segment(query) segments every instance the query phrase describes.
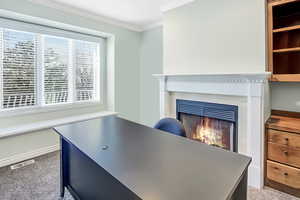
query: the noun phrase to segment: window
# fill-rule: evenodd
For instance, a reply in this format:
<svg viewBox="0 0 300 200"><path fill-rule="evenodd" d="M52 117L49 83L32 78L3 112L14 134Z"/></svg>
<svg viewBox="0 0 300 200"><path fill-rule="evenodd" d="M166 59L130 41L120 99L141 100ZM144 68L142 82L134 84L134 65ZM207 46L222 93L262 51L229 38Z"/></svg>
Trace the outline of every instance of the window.
<svg viewBox="0 0 300 200"><path fill-rule="evenodd" d="M44 70L43 68L44 74L44 92L45 104L52 104L59 103L68 102L69 86L68 80L69 78L68 74L69 58L69 42L67 39L50 37L46 35L43 39L44 45L44 50L43 48L44 54Z"/></svg>
<svg viewBox="0 0 300 200"><path fill-rule="evenodd" d="M3 49L1 53L3 55L2 68L2 86L3 84L2 93L3 99L2 108L10 108L27 106L36 105L36 96L35 92L36 88L35 73L35 65L36 45L35 38L34 34L20 32L16 31L8 30L3 30L1 32L2 43Z"/></svg>
<svg viewBox="0 0 300 200"><path fill-rule="evenodd" d="M1 110L5 110L30 107L45 107L51 105L90 102L100 102L100 79L101 69L105 55L104 52L105 39L94 36L35 25L0 18L0 96Z"/></svg>
<svg viewBox="0 0 300 200"><path fill-rule="evenodd" d="M76 97L77 101L84 101L89 100L95 98L94 89L94 85L95 79L94 75L96 70L93 66L97 63L98 63L96 53L97 55L97 45L93 43L91 43L80 41L75 41L74 46L75 44L75 53L76 61L75 59L76 71Z"/></svg>

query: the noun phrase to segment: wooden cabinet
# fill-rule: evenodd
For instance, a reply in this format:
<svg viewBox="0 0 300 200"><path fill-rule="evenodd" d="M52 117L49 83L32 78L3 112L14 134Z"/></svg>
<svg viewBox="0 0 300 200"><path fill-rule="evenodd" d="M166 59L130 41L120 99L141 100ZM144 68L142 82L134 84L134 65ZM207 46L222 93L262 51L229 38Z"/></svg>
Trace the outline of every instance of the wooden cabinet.
<svg viewBox="0 0 300 200"><path fill-rule="evenodd" d="M268 121L266 125L266 146L265 177L265 181L266 185L290 194L300 197L300 113L294 113L278 111L273 111L272 115Z"/></svg>
<svg viewBox="0 0 300 200"><path fill-rule="evenodd" d="M284 145L295 148L299 148L300 150L300 134L289 133L289 132L284 131L280 131L272 129L268 129L268 142L277 144L282 145Z"/></svg>
<svg viewBox="0 0 300 200"><path fill-rule="evenodd" d="M268 1L268 71L272 72L272 76L271 81L290 82L300 82L300 0L274 0L272 1Z"/></svg>
<svg viewBox="0 0 300 200"><path fill-rule="evenodd" d="M271 161L267 161L267 177L272 180L277 182L288 186L296 189L300 189L300 169L291 167L280 163Z"/></svg>
<svg viewBox="0 0 300 200"><path fill-rule="evenodd" d="M295 148L291 147L287 145L283 145L270 142L268 142L268 160L272 160L289 165L291 166L300 168L300 150L298 150Z"/></svg>

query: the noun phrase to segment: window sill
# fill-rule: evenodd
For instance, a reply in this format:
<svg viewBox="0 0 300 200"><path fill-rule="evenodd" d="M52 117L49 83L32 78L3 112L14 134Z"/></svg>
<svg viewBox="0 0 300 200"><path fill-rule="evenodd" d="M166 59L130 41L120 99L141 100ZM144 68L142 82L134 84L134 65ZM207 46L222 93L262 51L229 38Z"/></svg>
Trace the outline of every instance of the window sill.
<svg viewBox="0 0 300 200"><path fill-rule="evenodd" d="M91 102L86 102L68 103L64 103L51 105L43 106L22 107L14 109L8 109L0 110L0 118L3 117L8 117L25 115L32 114L44 113L57 111L61 111L71 109L81 108L95 106L102 106L103 104L99 101L89 101Z"/></svg>
<svg viewBox="0 0 300 200"><path fill-rule="evenodd" d="M66 124L80 121L92 119L100 117L113 115L117 115L117 113L115 112L103 111L104 112L99 112L74 116L70 117L61 118L52 120L48 120L36 123L25 124L17 126L5 128L0 129L0 138L1 138L18 135L30 132L46 129L52 128L52 127Z"/></svg>

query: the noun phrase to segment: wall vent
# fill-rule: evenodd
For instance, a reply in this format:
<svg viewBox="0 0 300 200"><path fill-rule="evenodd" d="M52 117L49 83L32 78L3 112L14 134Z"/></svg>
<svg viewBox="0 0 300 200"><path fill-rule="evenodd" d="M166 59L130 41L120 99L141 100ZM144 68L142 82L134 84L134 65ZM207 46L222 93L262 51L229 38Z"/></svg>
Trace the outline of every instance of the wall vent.
<svg viewBox="0 0 300 200"><path fill-rule="evenodd" d="M31 165L35 163L35 160L34 159L30 159L32 160L28 160L20 163L15 164L10 166L10 169L13 170L21 168L26 166Z"/></svg>

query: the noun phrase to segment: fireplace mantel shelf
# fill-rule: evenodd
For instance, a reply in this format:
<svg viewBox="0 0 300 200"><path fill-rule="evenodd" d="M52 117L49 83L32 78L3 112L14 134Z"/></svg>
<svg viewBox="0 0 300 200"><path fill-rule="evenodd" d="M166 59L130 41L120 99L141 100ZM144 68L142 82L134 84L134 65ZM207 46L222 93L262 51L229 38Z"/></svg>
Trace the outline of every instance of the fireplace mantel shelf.
<svg viewBox="0 0 300 200"><path fill-rule="evenodd" d="M153 74L154 77L161 78L171 78L181 80L185 80L187 79L192 80L203 81L224 82L263 82L267 80L271 75L271 73L269 72L262 72L258 73L213 73L193 74Z"/></svg>

